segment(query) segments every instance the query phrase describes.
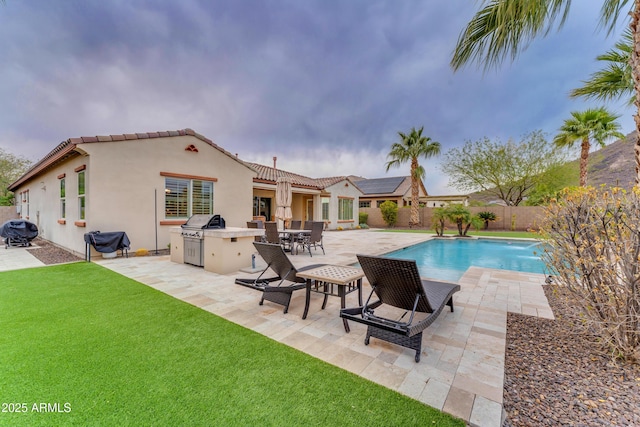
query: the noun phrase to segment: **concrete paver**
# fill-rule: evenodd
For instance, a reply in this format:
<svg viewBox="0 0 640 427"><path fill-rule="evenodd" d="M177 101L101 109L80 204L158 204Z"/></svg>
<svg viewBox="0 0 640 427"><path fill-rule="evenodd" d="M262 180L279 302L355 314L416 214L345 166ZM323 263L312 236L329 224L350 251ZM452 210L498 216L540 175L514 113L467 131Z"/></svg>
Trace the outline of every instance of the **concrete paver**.
<svg viewBox="0 0 640 427"><path fill-rule="evenodd" d="M414 361L415 352L374 338L368 346L364 345L366 325L350 323L351 333L345 333L339 314L340 298L329 298L326 309L321 309L322 295L312 295L308 317L303 321L304 291L295 292L288 313L284 314L281 306L266 302L259 307L260 292L234 284L235 277L253 277L247 273L218 275L190 265L173 263L167 255L94 260L105 267L250 329L437 408L461 417L471 425L497 427L502 423L502 393L504 381L504 351L506 343L506 319L508 311L547 318L554 318L543 291L545 275L471 267L459 281L462 290L454 295L455 312L445 309L439 317L423 334L423 346L420 364ZM320 251L290 257L296 267L320 263L347 265L356 263L356 253L381 254L427 240L431 236L415 233L394 233L371 230L324 232L325 255ZM43 264L24 250L11 249L0 253L0 271L15 268L24 268ZM357 295L347 295L347 306L357 305ZM370 290L365 281L364 297Z"/></svg>

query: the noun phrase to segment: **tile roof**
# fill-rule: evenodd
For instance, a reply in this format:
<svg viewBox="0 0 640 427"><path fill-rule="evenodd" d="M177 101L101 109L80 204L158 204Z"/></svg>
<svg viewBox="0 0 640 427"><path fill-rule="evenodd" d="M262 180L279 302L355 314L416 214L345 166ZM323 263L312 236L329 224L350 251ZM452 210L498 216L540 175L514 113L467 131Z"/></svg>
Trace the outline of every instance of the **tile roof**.
<svg viewBox="0 0 640 427"><path fill-rule="evenodd" d="M86 143L93 143L137 140L181 136L191 135L197 138L217 149L226 155L243 164L236 156L220 147L211 140L189 128L179 130L138 133L128 134L121 134L101 136L86 136L75 138L70 138L62 142L50 152L37 162L22 176L8 187L12 191L20 185L58 163L70 157L79 155L75 150L78 145Z"/></svg>
<svg viewBox="0 0 640 427"><path fill-rule="evenodd" d="M293 187L298 187L316 189L321 190L341 181L348 179L346 176L341 176L322 178L312 178L279 169L256 163L247 162L245 163L258 172L258 176L254 178L254 182L260 182L274 184L276 183L278 177L285 176L290 177Z"/></svg>

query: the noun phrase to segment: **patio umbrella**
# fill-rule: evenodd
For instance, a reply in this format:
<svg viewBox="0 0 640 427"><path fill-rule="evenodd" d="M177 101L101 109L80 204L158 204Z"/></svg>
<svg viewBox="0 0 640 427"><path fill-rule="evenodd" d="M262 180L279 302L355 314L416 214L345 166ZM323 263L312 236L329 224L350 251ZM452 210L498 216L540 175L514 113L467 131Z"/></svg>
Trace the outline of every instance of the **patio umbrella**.
<svg viewBox="0 0 640 427"><path fill-rule="evenodd" d="M292 200L291 181L289 177L285 176L280 176L276 182L276 212L275 214L276 218L282 220L283 222L292 218L291 204Z"/></svg>

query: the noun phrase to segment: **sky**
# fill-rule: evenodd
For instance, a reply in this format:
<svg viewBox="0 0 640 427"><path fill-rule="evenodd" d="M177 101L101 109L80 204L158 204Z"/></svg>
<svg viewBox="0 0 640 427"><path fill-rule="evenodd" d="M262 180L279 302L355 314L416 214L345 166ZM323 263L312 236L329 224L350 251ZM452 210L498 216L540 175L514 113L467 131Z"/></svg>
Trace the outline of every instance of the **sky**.
<svg viewBox="0 0 640 427"><path fill-rule="evenodd" d="M387 155L392 144L400 141L398 133L424 127L423 134L440 143L442 153L484 137L505 142L540 129L551 139L571 112L601 105L597 102L569 98L567 94L601 66L594 58L614 46L628 21L622 21L611 35L598 26L601 0L574 0L566 26L532 42L517 60L487 71L473 63L455 73L449 65L458 37L481 3L473 0L152 0L4 0L0 7L0 148L36 162L62 141L73 137L174 130L191 128L242 159L271 166L275 155L278 168L315 178L348 175L374 178L409 175L409 163L386 172ZM419 161L426 170L425 186L430 195L460 194L440 168L443 155ZM617 115L624 134L634 130L631 108L622 102L606 104Z"/></svg>

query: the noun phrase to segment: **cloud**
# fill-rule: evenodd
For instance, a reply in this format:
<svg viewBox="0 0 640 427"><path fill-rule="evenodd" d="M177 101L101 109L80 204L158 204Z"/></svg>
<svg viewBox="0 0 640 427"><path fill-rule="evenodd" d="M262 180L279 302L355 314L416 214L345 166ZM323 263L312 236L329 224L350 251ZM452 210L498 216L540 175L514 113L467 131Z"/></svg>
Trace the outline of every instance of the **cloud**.
<svg viewBox="0 0 640 427"><path fill-rule="evenodd" d="M553 133L572 110L587 107L565 95L597 68L594 57L608 49L618 38L595 32L585 22L598 23L598 10L587 4L574 2L567 28L532 43L515 62L486 73L472 65L453 74L449 63L458 35L477 8L466 0L439 2L352 1L226 0L138 1L113 0L106 2L75 0L60 2L33 0L26 2L6 2L0 9L0 56L4 61L0 74L0 147L37 160L64 139L79 136L192 128L246 159L271 164L271 156L278 155L280 167L311 176L356 174L371 177L408 173L400 170L385 172L386 154L400 131L424 125L426 134L442 144L442 151L485 136L505 140L538 129ZM439 171L426 178L430 194L454 193ZM619 105L624 132L633 130L630 109ZM438 171L439 158L424 161L428 170Z"/></svg>

